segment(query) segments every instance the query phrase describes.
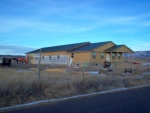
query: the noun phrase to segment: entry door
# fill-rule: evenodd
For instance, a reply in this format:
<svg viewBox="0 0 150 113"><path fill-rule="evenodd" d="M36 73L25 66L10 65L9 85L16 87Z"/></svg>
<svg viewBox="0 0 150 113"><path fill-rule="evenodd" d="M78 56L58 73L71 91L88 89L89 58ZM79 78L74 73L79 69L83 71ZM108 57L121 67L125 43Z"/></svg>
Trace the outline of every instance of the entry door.
<svg viewBox="0 0 150 113"><path fill-rule="evenodd" d="M109 61L110 61L110 54L106 54L106 60Z"/></svg>

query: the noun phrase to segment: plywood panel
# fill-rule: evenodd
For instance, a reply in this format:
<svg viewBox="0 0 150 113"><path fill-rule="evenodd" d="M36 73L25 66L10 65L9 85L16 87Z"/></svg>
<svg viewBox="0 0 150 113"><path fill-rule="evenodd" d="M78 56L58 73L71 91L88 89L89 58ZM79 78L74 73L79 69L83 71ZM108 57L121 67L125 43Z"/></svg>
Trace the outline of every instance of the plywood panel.
<svg viewBox="0 0 150 113"><path fill-rule="evenodd" d="M91 53L88 52L77 52L79 53L74 53L74 57L73 62L89 62L89 61L90 57L89 59L90 55L89 54Z"/></svg>
<svg viewBox="0 0 150 113"><path fill-rule="evenodd" d="M61 51L63 52L46 52L42 53L42 56L46 56L57 55L67 55L69 54L65 51Z"/></svg>

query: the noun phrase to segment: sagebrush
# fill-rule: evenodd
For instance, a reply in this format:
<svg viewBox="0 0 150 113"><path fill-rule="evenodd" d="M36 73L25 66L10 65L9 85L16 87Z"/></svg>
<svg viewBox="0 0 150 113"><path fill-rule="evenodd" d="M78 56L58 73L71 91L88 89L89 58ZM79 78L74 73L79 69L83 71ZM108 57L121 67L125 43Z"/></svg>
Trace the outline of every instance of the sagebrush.
<svg viewBox="0 0 150 113"><path fill-rule="evenodd" d="M0 107L10 106L12 105L21 104L29 102L34 101L45 99L49 99L58 98L74 95L96 92L112 89L126 87L142 85L149 84L150 79L149 75L135 75L128 74L123 76L113 75L95 75L85 74L83 80L83 75L81 74L74 74L69 72L59 73L48 73L45 71L41 71L40 82L40 88L39 90L38 84L38 80L37 71L29 72L25 70L20 72L18 69L12 68L0 68Z"/></svg>

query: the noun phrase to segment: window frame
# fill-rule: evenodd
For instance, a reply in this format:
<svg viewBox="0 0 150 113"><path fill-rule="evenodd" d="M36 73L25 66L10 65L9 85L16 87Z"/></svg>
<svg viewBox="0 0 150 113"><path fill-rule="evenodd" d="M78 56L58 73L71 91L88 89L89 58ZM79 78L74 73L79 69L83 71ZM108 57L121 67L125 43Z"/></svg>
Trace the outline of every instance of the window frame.
<svg viewBox="0 0 150 113"><path fill-rule="evenodd" d="M112 53L112 59L115 59L116 55L115 53Z"/></svg>
<svg viewBox="0 0 150 113"><path fill-rule="evenodd" d="M121 54L119 52L117 57L119 58L117 59L121 59Z"/></svg>
<svg viewBox="0 0 150 113"><path fill-rule="evenodd" d="M96 59L97 53L93 51L92 54L92 59Z"/></svg>
<svg viewBox="0 0 150 113"><path fill-rule="evenodd" d="M74 58L74 53L71 53L71 58Z"/></svg>
<svg viewBox="0 0 150 113"><path fill-rule="evenodd" d="M57 55L57 59L60 59L60 55Z"/></svg>
<svg viewBox="0 0 150 113"><path fill-rule="evenodd" d="M105 53L104 52L100 52L100 59L104 59Z"/></svg>

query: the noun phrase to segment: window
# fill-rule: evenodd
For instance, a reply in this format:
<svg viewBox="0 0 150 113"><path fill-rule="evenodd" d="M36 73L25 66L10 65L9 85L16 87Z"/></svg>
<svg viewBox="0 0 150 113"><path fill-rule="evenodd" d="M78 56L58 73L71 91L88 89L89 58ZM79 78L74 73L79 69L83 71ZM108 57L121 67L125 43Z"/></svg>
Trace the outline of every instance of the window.
<svg viewBox="0 0 150 113"><path fill-rule="evenodd" d="M74 53L72 53L71 56L71 58L74 58Z"/></svg>
<svg viewBox="0 0 150 113"><path fill-rule="evenodd" d="M115 53L112 53L112 59L115 59Z"/></svg>
<svg viewBox="0 0 150 113"><path fill-rule="evenodd" d="M92 52L92 59L96 59L96 52Z"/></svg>
<svg viewBox="0 0 150 113"><path fill-rule="evenodd" d="M60 59L60 56L58 54L57 59Z"/></svg>
<svg viewBox="0 0 150 113"><path fill-rule="evenodd" d="M119 52L118 54L118 59L122 58L121 57L121 54Z"/></svg>
<svg viewBox="0 0 150 113"><path fill-rule="evenodd" d="M100 58L103 59L104 59L104 53L102 51L100 54Z"/></svg>

